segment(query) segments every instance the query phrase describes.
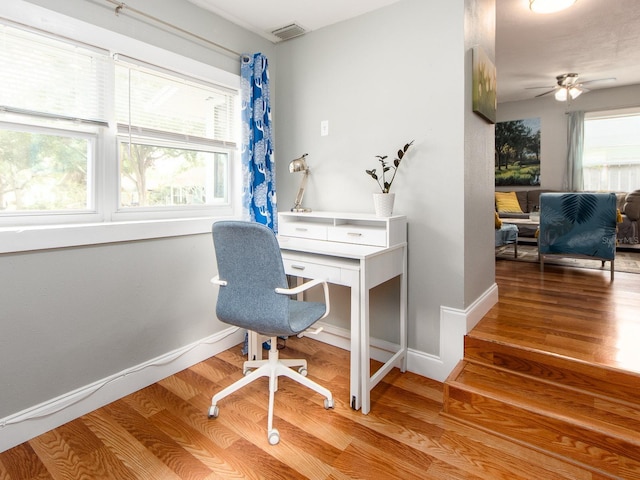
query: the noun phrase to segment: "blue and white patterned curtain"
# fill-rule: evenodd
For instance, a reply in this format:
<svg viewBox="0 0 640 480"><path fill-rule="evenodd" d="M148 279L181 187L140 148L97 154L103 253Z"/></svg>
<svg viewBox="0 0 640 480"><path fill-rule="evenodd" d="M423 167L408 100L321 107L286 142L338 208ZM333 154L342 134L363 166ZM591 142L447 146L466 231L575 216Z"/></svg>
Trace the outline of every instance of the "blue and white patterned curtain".
<svg viewBox="0 0 640 480"><path fill-rule="evenodd" d="M242 132L242 157L243 191L243 219L265 224L277 232L277 218L275 170L271 121L271 111L269 85L268 62L266 57L260 53L252 55L243 55L241 59Z"/></svg>

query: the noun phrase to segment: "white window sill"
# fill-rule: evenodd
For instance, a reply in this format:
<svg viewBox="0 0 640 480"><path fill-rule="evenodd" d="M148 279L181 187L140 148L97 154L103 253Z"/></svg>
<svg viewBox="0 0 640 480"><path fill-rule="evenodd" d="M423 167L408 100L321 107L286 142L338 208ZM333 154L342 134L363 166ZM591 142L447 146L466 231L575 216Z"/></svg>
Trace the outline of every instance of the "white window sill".
<svg viewBox="0 0 640 480"><path fill-rule="evenodd" d="M210 233L214 217L180 219L83 224L9 227L0 228L0 254L100 244L132 241L157 238Z"/></svg>

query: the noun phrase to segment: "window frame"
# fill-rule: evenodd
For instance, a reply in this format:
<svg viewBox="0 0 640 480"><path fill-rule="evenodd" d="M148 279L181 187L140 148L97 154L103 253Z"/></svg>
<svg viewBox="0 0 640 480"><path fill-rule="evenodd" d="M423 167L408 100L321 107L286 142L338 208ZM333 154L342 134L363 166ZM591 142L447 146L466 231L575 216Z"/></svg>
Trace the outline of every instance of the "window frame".
<svg viewBox="0 0 640 480"><path fill-rule="evenodd" d="M118 212L118 180L119 174L117 162L105 160L117 158L117 133L115 124L102 128L95 145L96 152L94 173L96 190L95 213L28 215L29 221L0 222L0 254L55 248L59 248L208 233L214 220L225 217L239 218L241 195L240 158L238 149L228 149L228 203L224 205L193 209L179 209L182 215L175 215L176 211L151 212ZM46 33L68 39L73 32L73 41L83 42L111 52L118 52L133 58L143 58L145 62L154 65L163 65L168 69L207 83L213 83L238 93L236 98L238 115L236 120L239 124L240 78L239 73L234 73L152 45L112 31L39 7L33 7L47 13ZM4 18L38 29L41 25L34 24L34 13L15 10ZM113 104L113 98L107 98L107 104ZM113 78L107 80L112 86Z"/></svg>

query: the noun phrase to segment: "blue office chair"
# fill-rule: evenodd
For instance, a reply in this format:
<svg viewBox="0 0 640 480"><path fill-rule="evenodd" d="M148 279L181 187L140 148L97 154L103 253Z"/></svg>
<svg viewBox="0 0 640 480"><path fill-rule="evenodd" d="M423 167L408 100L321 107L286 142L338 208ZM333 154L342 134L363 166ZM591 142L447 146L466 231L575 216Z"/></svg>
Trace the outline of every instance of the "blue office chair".
<svg viewBox="0 0 640 480"><path fill-rule="evenodd" d="M224 398L260 377L269 376L268 442L274 446L280 439L278 430L273 427L274 395L278 388L278 376L285 375L324 396L324 408L334 408L333 396L329 390L306 378L307 365L306 360L278 359L277 337L300 335L317 321L327 316L330 308L327 283L320 280L311 280L293 289L289 288L278 243L273 231L261 224L238 221L220 221L213 224L212 231L219 274L210 281L220 286L216 308L216 315L221 321L270 337L272 347L268 353L268 360L252 360L244 362L243 371L244 377L214 395L209 412L209 418L216 418L219 413L218 402ZM300 301L289 298L318 285L323 285L325 303ZM299 367L297 372L291 367Z"/></svg>

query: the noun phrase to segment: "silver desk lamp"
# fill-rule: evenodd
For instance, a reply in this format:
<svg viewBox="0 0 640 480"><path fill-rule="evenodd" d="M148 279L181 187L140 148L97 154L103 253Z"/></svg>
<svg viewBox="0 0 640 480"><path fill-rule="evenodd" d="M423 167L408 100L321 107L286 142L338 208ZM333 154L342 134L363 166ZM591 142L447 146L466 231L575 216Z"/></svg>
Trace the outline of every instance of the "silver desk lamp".
<svg viewBox="0 0 640 480"><path fill-rule="evenodd" d="M310 171L307 165L305 158L308 154L305 153L300 157L291 161L289 165L289 173L303 172L303 177L295 200L295 204L291 211L296 212L310 212L311 209L302 207L302 201L308 177Z"/></svg>

